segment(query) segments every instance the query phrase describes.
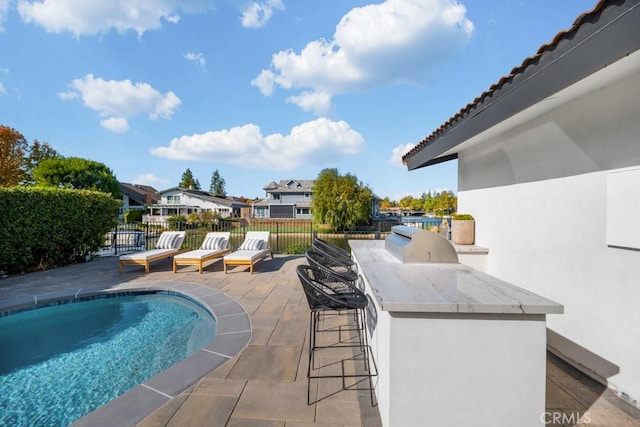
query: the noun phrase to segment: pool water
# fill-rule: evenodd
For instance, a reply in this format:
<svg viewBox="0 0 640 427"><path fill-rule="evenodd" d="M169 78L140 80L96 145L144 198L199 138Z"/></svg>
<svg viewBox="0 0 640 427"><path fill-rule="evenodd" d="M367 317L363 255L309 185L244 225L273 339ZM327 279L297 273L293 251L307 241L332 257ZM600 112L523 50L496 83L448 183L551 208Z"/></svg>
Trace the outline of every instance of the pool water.
<svg viewBox="0 0 640 427"><path fill-rule="evenodd" d="M211 314L194 302L182 297L166 293L147 293L136 295L122 295L52 306L21 312L0 318L0 426L65 426L129 390L200 349L214 338L216 330L215 320Z"/></svg>

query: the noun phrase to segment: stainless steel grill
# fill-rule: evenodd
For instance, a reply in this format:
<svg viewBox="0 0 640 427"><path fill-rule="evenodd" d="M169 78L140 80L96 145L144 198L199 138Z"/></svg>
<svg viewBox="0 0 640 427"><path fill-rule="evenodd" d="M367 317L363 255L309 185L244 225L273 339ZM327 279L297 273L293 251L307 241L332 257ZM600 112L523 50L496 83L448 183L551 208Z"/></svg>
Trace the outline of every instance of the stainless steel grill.
<svg viewBox="0 0 640 427"><path fill-rule="evenodd" d="M439 234L431 231L427 231L407 226L398 225L392 227L392 234L385 239L385 249L403 263L429 262L442 263L458 263L458 257L455 249L451 242Z"/></svg>

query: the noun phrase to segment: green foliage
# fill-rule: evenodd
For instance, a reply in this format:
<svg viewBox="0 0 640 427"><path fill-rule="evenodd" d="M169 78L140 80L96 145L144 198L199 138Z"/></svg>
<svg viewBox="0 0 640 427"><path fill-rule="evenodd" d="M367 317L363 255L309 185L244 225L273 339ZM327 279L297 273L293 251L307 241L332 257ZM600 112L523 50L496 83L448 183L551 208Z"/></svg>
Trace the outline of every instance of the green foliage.
<svg viewBox="0 0 640 427"><path fill-rule="evenodd" d="M457 206L457 198L450 190L439 192L435 192L432 196L431 192L423 196L423 209L428 212L432 213L439 216L448 214L455 211Z"/></svg>
<svg viewBox="0 0 640 427"><path fill-rule="evenodd" d="M82 189L109 193L115 198L120 196L119 184L116 178L110 169L102 163L77 157L70 157L66 158L58 157L56 158L42 160L34 170L33 175L37 185L48 187L53 187L75 189Z"/></svg>
<svg viewBox="0 0 640 427"><path fill-rule="evenodd" d="M304 254L311 248L310 244L304 243L295 243L297 244L292 244L287 247L283 252L285 254L295 255L300 254Z"/></svg>
<svg viewBox="0 0 640 427"><path fill-rule="evenodd" d="M105 235L117 225L117 212L120 202L101 192L63 189L24 187L15 187L8 189L0 189L0 206L4 207L0 220L0 269L10 274L53 268L75 262L77 258L92 254L98 250L104 242Z"/></svg>
<svg viewBox="0 0 640 427"><path fill-rule="evenodd" d="M182 188L187 189L199 190L201 189L199 181L193 177L193 174L188 167L182 175L181 180L178 186Z"/></svg>
<svg viewBox="0 0 640 427"><path fill-rule="evenodd" d="M183 226L187 223L187 218L183 215L171 215L167 220L168 228L171 230L182 230Z"/></svg>
<svg viewBox="0 0 640 427"><path fill-rule="evenodd" d="M226 190L225 186L226 184L224 178L223 179L216 168L212 175L209 191L217 195L222 196L226 196Z"/></svg>
<svg viewBox="0 0 640 427"><path fill-rule="evenodd" d="M469 214L461 214L455 213L457 214L452 215L452 219L455 220L474 220L473 216Z"/></svg>
<svg viewBox="0 0 640 427"><path fill-rule="evenodd" d="M139 209L136 209L132 210L127 210L124 215L124 222L126 223L141 222L142 220L143 215L143 211Z"/></svg>
<svg viewBox="0 0 640 427"><path fill-rule="evenodd" d="M37 182L33 176L33 173L42 160L58 158L60 156L47 142L41 143L37 140L35 140L29 151L29 155L25 159L25 177L24 184L29 185L33 185Z"/></svg>
<svg viewBox="0 0 640 427"><path fill-rule="evenodd" d="M314 195L311 204L314 218L317 222L330 224L336 230L345 230L352 229L360 222L364 222L369 219L372 193L370 189L359 182L356 176L350 174L340 175L337 169L323 169L315 181L313 189Z"/></svg>

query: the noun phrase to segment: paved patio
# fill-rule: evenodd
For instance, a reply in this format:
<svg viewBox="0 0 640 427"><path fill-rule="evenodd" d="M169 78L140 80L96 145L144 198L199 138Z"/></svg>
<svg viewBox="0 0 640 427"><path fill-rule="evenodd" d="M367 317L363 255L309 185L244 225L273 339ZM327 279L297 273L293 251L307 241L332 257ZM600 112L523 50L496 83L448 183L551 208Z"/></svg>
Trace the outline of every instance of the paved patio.
<svg viewBox="0 0 640 427"><path fill-rule="evenodd" d="M251 319L252 335L248 345L242 351L139 422L138 426L276 426L299 427L312 425L327 426L381 426L378 408L371 405L368 390L343 390L339 380L314 381L313 396L320 400L312 406L307 405L307 347L309 311L294 268L305 260L298 256L278 256L257 265L255 274L249 274L246 267L235 267L225 276L220 260L206 266L204 274L198 274L195 267L184 267L173 275L170 260L153 263L149 275L141 267L127 266L123 274L118 273L117 258L103 258L59 269L0 279L0 310L10 300L58 290L91 287L109 288L124 283L134 286L144 286L156 283L181 282L195 283L222 292L242 305ZM620 399L611 391L580 373L550 354L547 365L547 414L541 414L547 425L575 425L567 420L581 420L579 425L602 426L640 426L640 411ZM425 414L425 426L430 416Z"/></svg>

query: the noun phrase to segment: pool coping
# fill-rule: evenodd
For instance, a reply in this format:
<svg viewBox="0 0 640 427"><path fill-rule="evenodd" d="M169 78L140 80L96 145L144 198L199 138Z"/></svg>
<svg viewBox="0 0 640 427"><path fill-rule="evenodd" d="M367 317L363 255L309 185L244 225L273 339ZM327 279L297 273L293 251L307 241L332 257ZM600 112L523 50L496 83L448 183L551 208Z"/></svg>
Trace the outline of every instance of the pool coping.
<svg viewBox="0 0 640 427"><path fill-rule="evenodd" d="M0 306L0 311L8 311L33 308L60 300L79 299L104 294L123 292L150 291L173 292L194 300L212 313L216 320L216 334L213 340L192 355L180 361L125 393L119 396L72 423L73 426L120 425L134 425L162 406L171 401L192 385L232 358L246 347L252 335L251 320L245 309L237 302L219 290L188 282L162 281L143 286L133 283L118 284L108 287L91 287L56 291L5 301Z"/></svg>

